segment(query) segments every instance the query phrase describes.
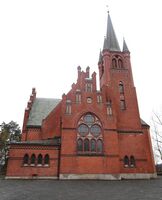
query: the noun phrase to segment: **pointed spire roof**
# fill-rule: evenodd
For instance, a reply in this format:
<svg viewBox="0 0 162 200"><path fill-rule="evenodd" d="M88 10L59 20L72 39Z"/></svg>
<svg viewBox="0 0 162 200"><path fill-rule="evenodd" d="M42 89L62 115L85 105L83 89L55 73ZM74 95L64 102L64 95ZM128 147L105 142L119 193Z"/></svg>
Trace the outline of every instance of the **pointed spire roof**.
<svg viewBox="0 0 162 200"><path fill-rule="evenodd" d="M100 49L99 59L98 63L102 63L102 53Z"/></svg>
<svg viewBox="0 0 162 200"><path fill-rule="evenodd" d="M123 52L129 52L129 51L128 47L124 38L123 39Z"/></svg>
<svg viewBox="0 0 162 200"><path fill-rule="evenodd" d="M104 41L104 45L103 49L107 49L111 51L121 51L119 45L114 29L112 23L109 13L108 11L107 29L106 37Z"/></svg>

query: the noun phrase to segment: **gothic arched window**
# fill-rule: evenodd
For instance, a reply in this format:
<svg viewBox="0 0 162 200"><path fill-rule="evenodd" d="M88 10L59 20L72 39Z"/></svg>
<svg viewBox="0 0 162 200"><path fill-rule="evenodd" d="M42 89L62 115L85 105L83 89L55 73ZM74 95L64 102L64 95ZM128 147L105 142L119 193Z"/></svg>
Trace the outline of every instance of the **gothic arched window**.
<svg viewBox="0 0 162 200"><path fill-rule="evenodd" d="M25 154L23 158L23 163L24 165L28 165L29 163L29 155L27 154Z"/></svg>
<svg viewBox="0 0 162 200"><path fill-rule="evenodd" d="M125 156L124 159L124 165L125 167L129 167L129 160L128 156Z"/></svg>
<svg viewBox="0 0 162 200"><path fill-rule="evenodd" d="M47 153L44 158L44 163L45 165L49 165L49 155Z"/></svg>
<svg viewBox="0 0 162 200"><path fill-rule="evenodd" d="M36 159L36 158L35 154L32 154L30 163L31 165L35 165Z"/></svg>
<svg viewBox="0 0 162 200"><path fill-rule="evenodd" d="M134 156L130 156L130 167L135 167L135 160Z"/></svg>
<svg viewBox="0 0 162 200"><path fill-rule="evenodd" d="M119 90L120 94L124 94L124 86L122 82L120 80L119 86Z"/></svg>
<svg viewBox="0 0 162 200"><path fill-rule="evenodd" d="M96 140L92 139L91 142L91 146L90 144L91 148L90 146L91 150L90 148L91 152L96 152Z"/></svg>
<svg viewBox="0 0 162 200"><path fill-rule="evenodd" d="M118 66L121 70L123 67L123 63L121 59L118 59Z"/></svg>
<svg viewBox="0 0 162 200"><path fill-rule="evenodd" d="M78 123L77 134L77 149L78 153L89 153L87 154L93 153L91 154L98 153L103 153L103 142L102 129L102 125L98 117L91 113L87 113L81 117Z"/></svg>
<svg viewBox="0 0 162 200"><path fill-rule="evenodd" d="M77 150L79 151L83 151L83 143L82 139L78 139L77 144Z"/></svg>
<svg viewBox="0 0 162 200"><path fill-rule="evenodd" d="M86 138L84 141L84 151L87 152L89 151L89 140Z"/></svg>
<svg viewBox="0 0 162 200"><path fill-rule="evenodd" d="M112 60L112 68L117 68L117 61L114 57Z"/></svg>
<svg viewBox="0 0 162 200"><path fill-rule="evenodd" d="M97 152L101 153L103 151L103 147L102 140L100 138L97 142Z"/></svg>
<svg viewBox="0 0 162 200"><path fill-rule="evenodd" d="M38 156L37 163L38 165L42 165L42 160L43 162L42 155L40 153Z"/></svg>

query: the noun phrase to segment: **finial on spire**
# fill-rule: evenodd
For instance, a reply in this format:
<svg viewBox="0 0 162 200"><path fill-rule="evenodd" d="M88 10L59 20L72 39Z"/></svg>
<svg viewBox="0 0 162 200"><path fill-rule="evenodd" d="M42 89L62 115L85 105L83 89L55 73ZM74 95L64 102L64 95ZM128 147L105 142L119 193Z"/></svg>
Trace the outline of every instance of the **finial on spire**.
<svg viewBox="0 0 162 200"><path fill-rule="evenodd" d="M106 5L107 9L107 13L109 14L109 7L110 6Z"/></svg>

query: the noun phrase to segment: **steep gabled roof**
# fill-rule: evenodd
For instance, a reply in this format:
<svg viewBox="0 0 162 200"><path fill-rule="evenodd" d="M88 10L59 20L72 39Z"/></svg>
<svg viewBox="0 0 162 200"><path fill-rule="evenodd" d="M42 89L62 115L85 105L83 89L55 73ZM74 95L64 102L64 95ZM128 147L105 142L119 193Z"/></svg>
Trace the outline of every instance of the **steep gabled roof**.
<svg viewBox="0 0 162 200"><path fill-rule="evenodd" d="M42 98L36 98L32 106L27 124L27 126L41 126L42 122L42 120L46 118L51 111L58 105L61 100L59 99Z"/></svg>

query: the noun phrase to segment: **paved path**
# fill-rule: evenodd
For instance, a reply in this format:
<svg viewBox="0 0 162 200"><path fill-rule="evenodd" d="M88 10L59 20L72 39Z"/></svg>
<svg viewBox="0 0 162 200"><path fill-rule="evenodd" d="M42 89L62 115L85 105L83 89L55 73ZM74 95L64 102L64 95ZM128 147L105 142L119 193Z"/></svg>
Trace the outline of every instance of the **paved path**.
<svg viewBox="0 0 162 200"><path fill-rule="evenodd" d="M45 180L0 180L0 200L158 200L162 199L162 177L155 180L141 180L107 181L92 181L88 180L84 181L67 181Z"/></svg>

